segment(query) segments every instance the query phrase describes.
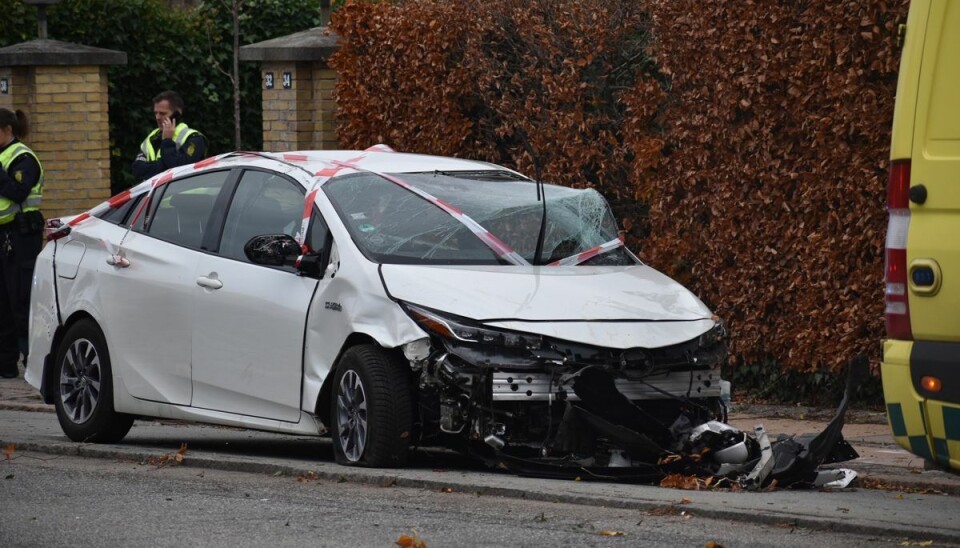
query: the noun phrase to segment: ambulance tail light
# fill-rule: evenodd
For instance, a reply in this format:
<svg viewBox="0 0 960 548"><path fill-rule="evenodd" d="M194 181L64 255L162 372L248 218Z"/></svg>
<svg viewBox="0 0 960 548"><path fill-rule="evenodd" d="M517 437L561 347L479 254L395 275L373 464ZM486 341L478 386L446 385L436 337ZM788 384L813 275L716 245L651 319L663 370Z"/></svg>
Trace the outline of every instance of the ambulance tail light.
<svg viewBox="0 0 960 548"><path fill-rule="evenodd" d="M891 163L887 192L888 224L885 251L885 320L887 337L893 339L912 340L907 289L907 259L906 248L910 217L909 199L910 177L910 160L898 160Z"/></svg>

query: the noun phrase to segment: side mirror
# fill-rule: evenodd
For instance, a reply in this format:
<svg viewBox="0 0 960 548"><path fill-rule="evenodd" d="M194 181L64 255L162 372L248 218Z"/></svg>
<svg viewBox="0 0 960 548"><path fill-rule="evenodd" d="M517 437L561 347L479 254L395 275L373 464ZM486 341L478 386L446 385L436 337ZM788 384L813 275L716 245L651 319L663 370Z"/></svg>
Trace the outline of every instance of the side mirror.
<svg viewBox="0 0 960 548"><path fill-rule="evenodd" d="M278 234L274 235L261 235L252 237L244 246L244 253L249 260L254 263L269 266L279 266L292 265L301 253L301 249L293 237L285 234Z"/></svg>

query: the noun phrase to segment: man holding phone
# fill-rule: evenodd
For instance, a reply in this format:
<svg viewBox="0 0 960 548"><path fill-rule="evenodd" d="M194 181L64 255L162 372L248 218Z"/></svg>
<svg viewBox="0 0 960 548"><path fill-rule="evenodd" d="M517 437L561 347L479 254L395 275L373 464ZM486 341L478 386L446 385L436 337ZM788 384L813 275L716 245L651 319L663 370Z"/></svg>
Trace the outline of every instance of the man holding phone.
<svg viewBox="0 0 960 548"><path fill-rule="evenodd" d="M137 181L142 181L173 167L194 163L204 158L206 154L206 138L196 130L188 127L182 120L185 104L179 94L173 91L164 91L153 99L155 119L158 127L151 132L141 144L140 151L132 166L133 174Z"/></svg>

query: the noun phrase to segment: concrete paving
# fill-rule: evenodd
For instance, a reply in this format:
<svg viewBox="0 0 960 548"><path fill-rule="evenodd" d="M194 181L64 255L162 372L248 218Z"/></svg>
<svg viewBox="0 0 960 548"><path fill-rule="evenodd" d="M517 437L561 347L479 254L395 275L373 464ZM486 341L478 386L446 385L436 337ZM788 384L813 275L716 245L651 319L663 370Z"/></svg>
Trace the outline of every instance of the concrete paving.
<svg viewBox="0 0 960 548"><path fill-rule="evenodd" d="M960 495L960 474L925 468L924 460L902 449L894 442L883 413L857 413L844 425L843 434L861 456L857 459L836 465L855 470L858 474L861 486ZM762 424L769 434L800 434L818 432L824 428L832 414L832 410L816 410L808 411L787 406L735 406L728 422L741 430L750 431L758 424ZM0 380L0 409L54 413L54 407L43 403L38 392L21 378Z"/></svg>

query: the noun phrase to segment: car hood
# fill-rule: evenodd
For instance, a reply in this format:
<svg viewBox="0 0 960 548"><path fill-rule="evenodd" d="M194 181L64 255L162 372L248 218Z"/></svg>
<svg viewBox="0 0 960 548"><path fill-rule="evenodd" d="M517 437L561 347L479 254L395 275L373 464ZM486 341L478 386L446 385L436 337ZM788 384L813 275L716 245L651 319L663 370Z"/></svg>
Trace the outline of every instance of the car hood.
<svg viewBox="0 0 960 548"><path fill-rule="evenodd" d="M566 267L442 266L398 265L386 264L380 267L387 293L399 300L472 319L581 342L625 347L636 346L656 347L690 340L714 325L711 312L700 300L684 287L661 273L645 265L622 267L599 267L577 266ZM638 330L636 322L648 323L646 329ZM646 332L649 336L628 335L639 331Z"/></svg>

